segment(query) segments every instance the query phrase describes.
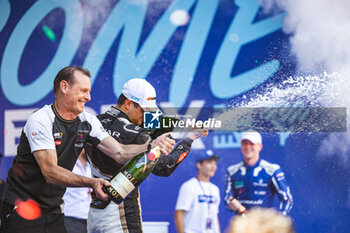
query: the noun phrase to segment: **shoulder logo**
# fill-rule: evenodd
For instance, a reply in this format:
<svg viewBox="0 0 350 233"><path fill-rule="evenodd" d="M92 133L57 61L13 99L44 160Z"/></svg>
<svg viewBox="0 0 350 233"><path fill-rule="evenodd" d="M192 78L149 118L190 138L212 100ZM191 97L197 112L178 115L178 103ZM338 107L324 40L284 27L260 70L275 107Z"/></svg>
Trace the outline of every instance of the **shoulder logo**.
<svg viewBox="0 0 350 233"><path fill-rule="evenodd" d="M284 176L284 173L282 172L280 173L279 173L275 176L279 177Z"/></svg>
<svg viewBox="0 0 350 233"><path fill-rule="evenodd" d="M108 123L112 121L112 120L107 118L102 120L101 119L101 123L107 124Z"/></svg>
<svg viewBox="0 0 350 233"><path fill-rule="evenodd" d="M119 110L113 107L110 107L107 111L106 113L112 116L116 117L120 112Z"/></svg>
<svg viewBox="0 0 350 233"><path fill-rule="evenodd" d="M277 174L276 173L277 180L280 181L284 179L284 174L285 173L281 172Z"/></svg>
<svg viewBox="0 0 350 233"><path fill-rule="evenodd" d="M33 137L40 136L44 135L44 133L39 130L40 131L37 131L31 132L31 134Z"/></svg>

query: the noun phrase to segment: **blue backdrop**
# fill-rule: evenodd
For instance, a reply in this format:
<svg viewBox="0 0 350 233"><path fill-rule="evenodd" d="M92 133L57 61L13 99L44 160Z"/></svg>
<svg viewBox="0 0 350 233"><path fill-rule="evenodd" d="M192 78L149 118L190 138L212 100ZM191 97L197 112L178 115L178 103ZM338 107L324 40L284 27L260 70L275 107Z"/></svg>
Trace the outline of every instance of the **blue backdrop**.
<svg viewBox="0 0 350 233"><path fill-rule="evenodd" d="M28 116L33 110L53 102L52 85L54 76L63 66L80 65L92 71L92 101L87 104L89 111L100 113L108 106L114 104L124 82L132 78L144 78L154 85L157 91L157 100L160 106L172 106L185 109L190 106L208 107L238 105L249 98L265 91L265 87L279 83L295 72L295 61L289 55L288 36L281 31L284 13L276 11L271 14L264 14L257 0L110 0L64 0L18 1L0 0L0 104L0 150L5 156L2 160L0 176L5 179L15 153L21 130ZM291 214L298 232L350 232L350 216L349 171L331 156L320 160L318 156L320 142L327 134L263 134L264 149L261 156L271 162L279 163L286 174L294 199L294 207ZM181 184L196 174L194 153L202 153L206 149L212 149L221 156L217 172L212 181L219 186L222 195L224 191L224 175L228 166L241 160L238 138L239 133L221 132L212 132L209 136L195 145L190 155L171 177L163 178L151 175L141 186L141 197L144 221L170 221L170 232L174 232L173 215L178 190ZM222 229L226 228L232 214L221 205L219 214Z"/></svg>

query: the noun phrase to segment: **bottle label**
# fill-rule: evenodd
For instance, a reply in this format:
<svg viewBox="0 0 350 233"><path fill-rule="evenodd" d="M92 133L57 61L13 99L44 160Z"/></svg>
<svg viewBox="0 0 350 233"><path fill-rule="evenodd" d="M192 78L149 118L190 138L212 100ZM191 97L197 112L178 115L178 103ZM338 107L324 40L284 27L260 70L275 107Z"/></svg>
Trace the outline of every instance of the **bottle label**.
<svg viewBox="0 0 350 233"><path fill-rule="evenodd" d="M120 173L110 181L112 187L124 198L135 188L134 184L122 173Z"/></svg>
<svg viewBox="0 0 350 233"><path fill-rule="evenodd" d="M149 153L148 156L149 158L152 153L151 158L152 156L153 160L152 159L148 158L152 161L155 159L158 159L159 158L161 154L160 148L161 147L157 146L153 148L152 148Z"/></svg>

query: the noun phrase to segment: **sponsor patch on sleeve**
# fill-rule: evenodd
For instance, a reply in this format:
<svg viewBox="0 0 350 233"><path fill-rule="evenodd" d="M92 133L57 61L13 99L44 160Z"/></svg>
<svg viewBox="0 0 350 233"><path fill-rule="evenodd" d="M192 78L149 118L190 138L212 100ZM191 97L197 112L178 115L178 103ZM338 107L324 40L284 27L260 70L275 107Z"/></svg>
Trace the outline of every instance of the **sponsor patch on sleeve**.
<svg viewBox="0 0 350 233"><path fill-rule="evenodd" d="M177 162L177 164L181 162L181 160L182 162L184 158L185 160L186 156L187 158L188 152L187 150L186 152L182 153L179 158Z"/></svg>

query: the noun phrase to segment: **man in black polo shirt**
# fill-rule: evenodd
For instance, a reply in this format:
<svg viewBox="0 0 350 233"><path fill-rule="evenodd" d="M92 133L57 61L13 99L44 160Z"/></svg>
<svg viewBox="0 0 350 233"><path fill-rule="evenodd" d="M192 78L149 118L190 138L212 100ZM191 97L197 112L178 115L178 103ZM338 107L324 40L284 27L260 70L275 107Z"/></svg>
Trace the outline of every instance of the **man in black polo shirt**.
<svg viewBox="0 0 350 233"><path fill-rule="evenodd" d="M12 167L9 171L2 200L1 223L1 230L6 233L15 232L22 233L35 232L52 233L50 232L65 233L64 218L61 207L63 195L67 187L89 187L93 188L97 196L102 199L107 199L108 195L102 191L102 187L110 185L108 181L100 178L89 178L77 175L71 171L79 155L87 143L94 145L116 161L123 164L132 158L136 154L147 150L147 145L121 145L105 132L99 120L94 116L84 111L85 103L91 100L90 93L91 89L90 78L90 72L80 67L71 66L63 68L56 76L54 82L54 94L56 98L54 104L47 105L33 113L28 119L22 131L16 157L14 159ZM161 146L163 154L172 150L174 141L164 137L156 142ZM40 214L34 217L32 212L40 207ZM24 201L28 205L18 205ZM24 209L23 206L32 207Z"/></svg>

